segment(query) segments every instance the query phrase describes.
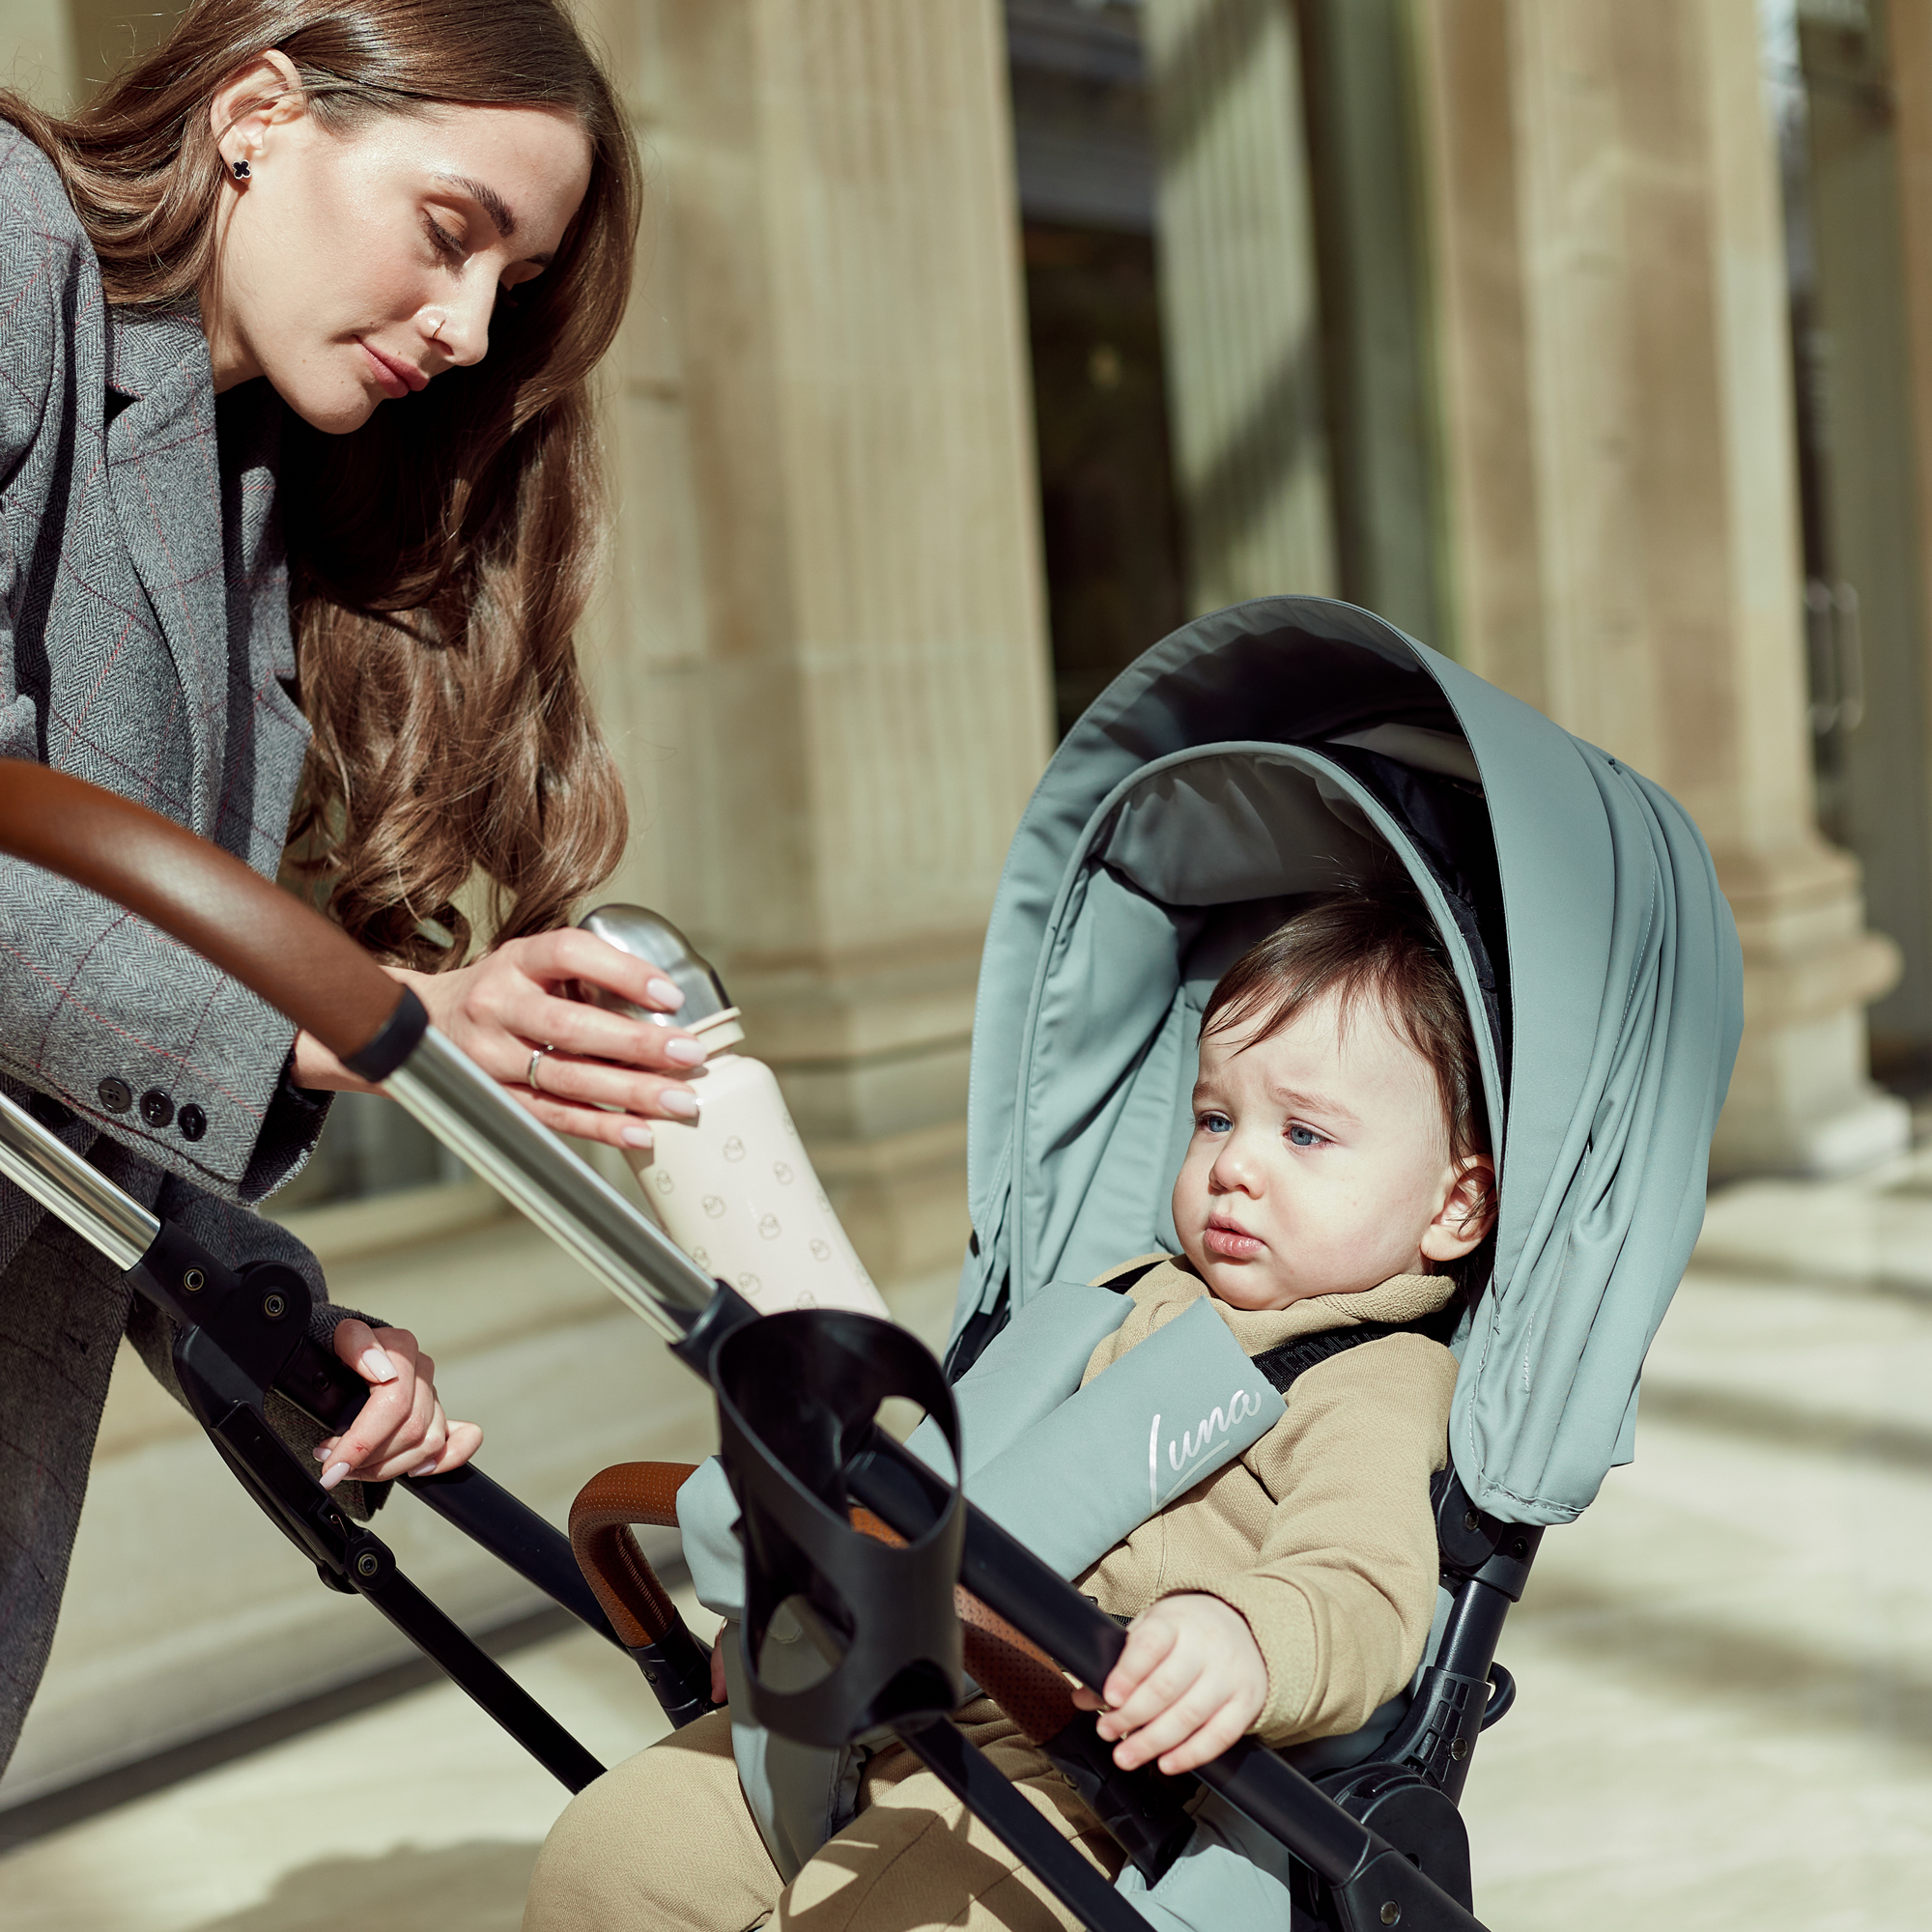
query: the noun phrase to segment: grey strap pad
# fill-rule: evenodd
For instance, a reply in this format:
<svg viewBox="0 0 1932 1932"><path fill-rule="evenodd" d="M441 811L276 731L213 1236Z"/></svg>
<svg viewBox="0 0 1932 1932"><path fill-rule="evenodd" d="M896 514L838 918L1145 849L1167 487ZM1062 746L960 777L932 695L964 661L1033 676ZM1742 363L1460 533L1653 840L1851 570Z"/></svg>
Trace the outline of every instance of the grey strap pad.
<svg viewBox="0 0 1932 1932"><path fill-rule="evenodd" d="M1127 1297L1108 1288L1057 1280L1034 1294L991 1342L953 1390L962 1432L967 1480L1040 1424L1076 1391L1094 1348L1121 1325L1132 1307ZM908 1437L907 1447L936 1469L946 1470L948 1459L941 1431L927 1420Z"/></svg>
<svg viewBox="0 0 1932 1932"><path fill-rule="evenodd" d="M966 1476L969 1498L1062 1577L1075 1577L1178 1496L1240 1455L1286 1413L1283 1399L1258 1371L1206 1298L1163 1325Z"/></svg>

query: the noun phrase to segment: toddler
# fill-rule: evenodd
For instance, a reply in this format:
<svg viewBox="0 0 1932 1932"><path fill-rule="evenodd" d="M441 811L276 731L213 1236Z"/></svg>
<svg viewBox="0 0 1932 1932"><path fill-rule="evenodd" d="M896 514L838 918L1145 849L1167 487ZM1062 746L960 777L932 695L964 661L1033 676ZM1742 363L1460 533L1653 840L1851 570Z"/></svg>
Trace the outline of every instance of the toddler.
<svg viewBox="0 0 1932 1932"><path fill-rule="evenodd" d="M1089 1360L1087 1380L1204 1296L1287 1398L1287 1413L1252 1447L1143 1524L1077 1579L1077 1587L1130 1623L1127 1644L1100 1694L1079 1691L1122 1766L1192 1770L1252 1731L1272 1746L1352 1732L1409 1682L1435 1612L1437 1563L1428 1478L1443 1465L1457 1362L1438 1339L1493 1222L1494 1175L1481 1122L1475 1047L1462 995L1427 911L1408 890L1362 887L1319 901L1241 957L1217 985L1204 1012L1192 1135L1172 1200L1180 1255L1143 1257L1113 1271L1133 1306ZM785 1886L739 1792L724 1712L707 1716L598 1780L568 1806L548 1840L533 1881L526 1932L603 1932L672 1926L732 1932L762 1922L830 1932L949 1926L1060 1927L1076 1921L900 1745L888 1746L866 1763L854 1818ZM960 1724L1094 1865L1113 1876L1122 1855L1065 1780L986 1697L960 1712Z"/></svg>

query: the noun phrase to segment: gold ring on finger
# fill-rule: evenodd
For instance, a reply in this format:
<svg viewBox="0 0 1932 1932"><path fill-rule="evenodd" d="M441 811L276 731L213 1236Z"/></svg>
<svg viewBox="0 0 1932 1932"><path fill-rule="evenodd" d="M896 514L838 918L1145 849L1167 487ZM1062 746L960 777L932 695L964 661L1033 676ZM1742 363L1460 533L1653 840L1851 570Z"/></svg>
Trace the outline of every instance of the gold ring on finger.
<svg viewBox="0 0 1932 1932"><path fill-rule="evenodd" d="M554 1045L546 1043L535 1046L531 1052L526 1077L526 1083L532 1091L543 1092L539 1078L540 1064L545 1056L554 1053Z"/></svg>

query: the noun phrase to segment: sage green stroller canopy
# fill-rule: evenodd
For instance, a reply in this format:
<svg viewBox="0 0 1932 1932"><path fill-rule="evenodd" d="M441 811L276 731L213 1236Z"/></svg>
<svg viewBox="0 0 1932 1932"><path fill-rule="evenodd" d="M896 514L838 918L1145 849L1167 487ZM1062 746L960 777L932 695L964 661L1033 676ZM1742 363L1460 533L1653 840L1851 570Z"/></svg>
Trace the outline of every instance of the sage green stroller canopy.
<svg viewBox="0 0 1932 1932"><path fill-rule="evenodd" d="M1733 923L1697 828L1659 786L1371 614L1330 600L1281 596L1229 609L1185 626L1140 658L1090 707L1052 758L1016 833L992 915L978 990L971 1072L969 1200L975 1235L954 1321L955 1353L971 1354L1009 1311L1054 1280L1086 1280L1134 1254L1178 1247L1169 1200L1186 1142L1200 1012L1221 972L1309 895L1399 861L1435 916L1470 1007L1501 1190L1492 1281L1455 1340L1462 1366L1450 1429L1454 1467L1478 1506L1504 1520L1548 1524L1574 1520L1631 1449L1643 1355L1686 1266L1702 1219L1708 1148L1741 1033L1741 961Z"/></svg>

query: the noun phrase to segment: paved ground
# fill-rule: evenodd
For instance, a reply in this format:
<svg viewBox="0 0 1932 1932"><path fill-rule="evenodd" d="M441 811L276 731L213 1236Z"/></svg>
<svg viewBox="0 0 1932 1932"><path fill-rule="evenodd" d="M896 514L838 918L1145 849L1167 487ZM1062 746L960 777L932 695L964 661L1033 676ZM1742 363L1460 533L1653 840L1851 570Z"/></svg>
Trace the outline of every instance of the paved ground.
<svg viewBox="0 0 1932 1932"><path fill-rule="evenodd" d="M1716 1200L1698 1260L1652 1354L1636 1465L1616 1473L1582 1523L1552 1535L1502 1650L1521 1688L1518 1709L1484 1741L1465 1804L1474 1840L1479 1912L1493 1931L1856 1932L1932 1923L1932 1156L1922 1153L1855 1184L1752 1184ZM452 1690L429 1689L268 1749L17 1849L0 1860L0 1923L9 1932L513 1932L523 1885L559 1794ZM642 1747L656 1732L655 1715L628 1664L585 1636L521 1652L515 1673L607 1758Z"/></svg>

